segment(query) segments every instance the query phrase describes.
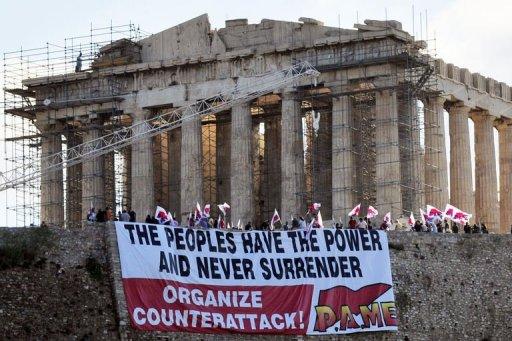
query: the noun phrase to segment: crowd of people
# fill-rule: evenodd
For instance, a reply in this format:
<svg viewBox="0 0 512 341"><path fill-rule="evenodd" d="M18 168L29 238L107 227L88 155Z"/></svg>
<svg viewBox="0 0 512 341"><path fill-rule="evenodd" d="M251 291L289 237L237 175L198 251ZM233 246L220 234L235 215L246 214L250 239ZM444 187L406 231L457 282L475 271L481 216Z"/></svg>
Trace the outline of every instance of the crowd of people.
<svg viewBox="0 0 512 341"><path fill-rule="evenodd" d="M93 207L90 209L87 215L87 221L92 222L100 222L117 221L136 222L136 213L132 210L126 210L118 211L117 216L114 216L112 208L108 205L105 210L99 209L96 213L96 209Z"/></svg>
<svg viewBox="0 0 512 341"><path fill-rule="evenodd" d="M417 220L414 225L410 230L417 232L445 233L459 233L488 234L489 232L485 224L485 223L476 224L470 225L467 221L464 225L460 226L461 224L450 222L446 219L442 220L442 221L435 224L424 224L421 221Z"/></svg>
<svg viewBox="0 0 512 341"><path fill-rule="evenodd" d="M392 230L434 233L455 233L478 234L488 234L489 232L484 222L471 225L467 222L464 224L459 224L440 217L435 217L432 221L424 222L417 220L412 224L403 221L403 219L398 219L394 222L384 220L380 224L365 217L350 216L346 225L342 222L331 221L327 227L339 229L366 229L370 230L375 229L387 231ZM272 225L268 219L257 225L250 222L248 222L242 226L239 221L238 226L234 226L226 225L225 220L221 217L217 218L209 217L202 217L198 219L191 214L187 218L186 224L180 224L176 221L173 222L177 225L200 228L218 228L220 229L231 228L248 231L257 230L263 231L268 230L281 230L285 231L312 228L319 228L318 220L316 215L308 212L305 217L301 216L292 219L291 222L287 221L283 222L279 221ZM90 209L87 215L88 222L104 222L113 221L136 222L136 213L131 209L119 211L115 217L112 208L108 206L104 210L100 208L97 212L94 207ZM160 222L155 216L147 215L145 219L145 223L159 224ZM166 222L167 225L171 225L171 222Z"/></svg>

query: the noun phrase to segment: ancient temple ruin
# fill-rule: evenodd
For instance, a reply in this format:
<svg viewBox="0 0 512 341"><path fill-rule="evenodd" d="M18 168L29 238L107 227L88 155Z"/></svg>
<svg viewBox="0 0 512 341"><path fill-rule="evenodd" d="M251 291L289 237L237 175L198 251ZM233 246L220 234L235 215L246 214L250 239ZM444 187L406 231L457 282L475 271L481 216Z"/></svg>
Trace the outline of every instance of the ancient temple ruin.
<svg viewBox="0 0 512 341"><path fill-rule="evenodd" d="M39 61L29 51L6 54L5 114L9 131L6 138L14 150L10 167L37 161L38 157L63 152L68 148L222 92L234 86L240 77L248 78L287 67L298 61L308 61L321 73L316 82L297 84L218 113L189 120L180 127L85 162L62 169L44 171L39 179L31 179L16 189L16 207L24 215L18 221L26 225L27 210L40 207L39 220L58 225L79 223L91 207L133 208L141 221L157 204L184 218L199 203L231 203L231 221L259 223L270 218L276 208L284 221L304 213L308 203L321 202L324 219L339 219L358 203L375 206L383 215L389 211L395 219L430 204L443 209L447 202L473 214L474 220L485 222L491 232L507 232L512 222L512 126L512 92L508 85L434 58L425 41L418 40L403 30L400 22L368 20L349 29L328 27L318 20L304 18L291 22L264 19L253 25L245 19L227 20L223 28L212 30L207 15L203 15L153 35L138 34L107 38L98 43L91 36L90 44L69 39L57 64L45 59L43 48ZM475 128L476 184L473 192L468 117L473 120ZM493 135L494 127L499 130L499 198ZM75 73L75 59L82 50L84 55L83 68ZM447 166L446 133L450 136L450 180ZM444 125L445 109L449 114L449 132Z"/></svg>

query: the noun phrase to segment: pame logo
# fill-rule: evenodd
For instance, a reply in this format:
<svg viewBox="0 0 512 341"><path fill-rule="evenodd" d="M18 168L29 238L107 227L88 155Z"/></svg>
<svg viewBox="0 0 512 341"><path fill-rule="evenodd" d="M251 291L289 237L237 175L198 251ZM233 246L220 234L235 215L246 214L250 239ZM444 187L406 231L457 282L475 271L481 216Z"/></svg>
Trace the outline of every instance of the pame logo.
<svg viewBox="0 0 512 341"><path fill-rule="evenodd" d="M391 284L377 283L365 286L357 290L353 290L345 286L338 286L328 289L319 291L318 306L315 306L316 315L315 331L324 332L339 322L339 327L335 327L335 331L344 331L352 329L363 329L373 327L396 326L397 320L395 302L391 301L387 302L374 302L391 288Z"/></svg>

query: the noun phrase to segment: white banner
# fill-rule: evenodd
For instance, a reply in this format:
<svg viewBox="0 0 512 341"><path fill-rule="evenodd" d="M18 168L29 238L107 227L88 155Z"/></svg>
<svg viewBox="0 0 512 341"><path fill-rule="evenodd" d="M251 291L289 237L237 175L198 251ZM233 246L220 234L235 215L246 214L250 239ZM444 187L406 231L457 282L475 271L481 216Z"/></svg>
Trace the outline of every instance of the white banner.
<svg viewBox="0 0 512 341"><path fill-rule="evenodd" d="M398 330L392 283L387 235L383 231L350 229L319 229L292 231L256 231L244 232L192 229L140 223L116 222L116 227L124 287L132 326L140 330L181 331L209 333L302 334L342 334L366 331Z"/></svg>

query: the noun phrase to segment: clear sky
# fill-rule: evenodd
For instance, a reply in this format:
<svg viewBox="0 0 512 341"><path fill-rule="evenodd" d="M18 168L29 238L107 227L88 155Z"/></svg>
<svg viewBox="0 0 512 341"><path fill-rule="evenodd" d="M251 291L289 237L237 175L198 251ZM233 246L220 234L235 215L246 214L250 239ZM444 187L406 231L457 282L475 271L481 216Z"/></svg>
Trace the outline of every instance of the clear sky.
<svg viewBox="0 0 512 341"><path fill-rule="evenodd" d="M510 17L512 10L512 0L433 0L425 1L391 0L382 1L372 0L267 0L252 1L232 0L201 1L151 0L91 0L87 1L53 0L32 0L16 1L0 0L0 52L44 46L48 42L61 44L64 38L87 34L91 24L95 27L126 24L130 22L137 24L145 31L155 33L207 12L213 29L223 27L225 19L248 18L250 23L255 23L264 18L295 21L300 17L311 17L322 21L329 26L349 28L358 20L362 23L363 19L394 19L402 22L405 30L415 34L417 38L435 38L435 49L437 56L456 65L512 85L512 69L510 62L512 54L512 27ZM0 226L7 222L4 212L5 195L0 194Z"/></svg>

